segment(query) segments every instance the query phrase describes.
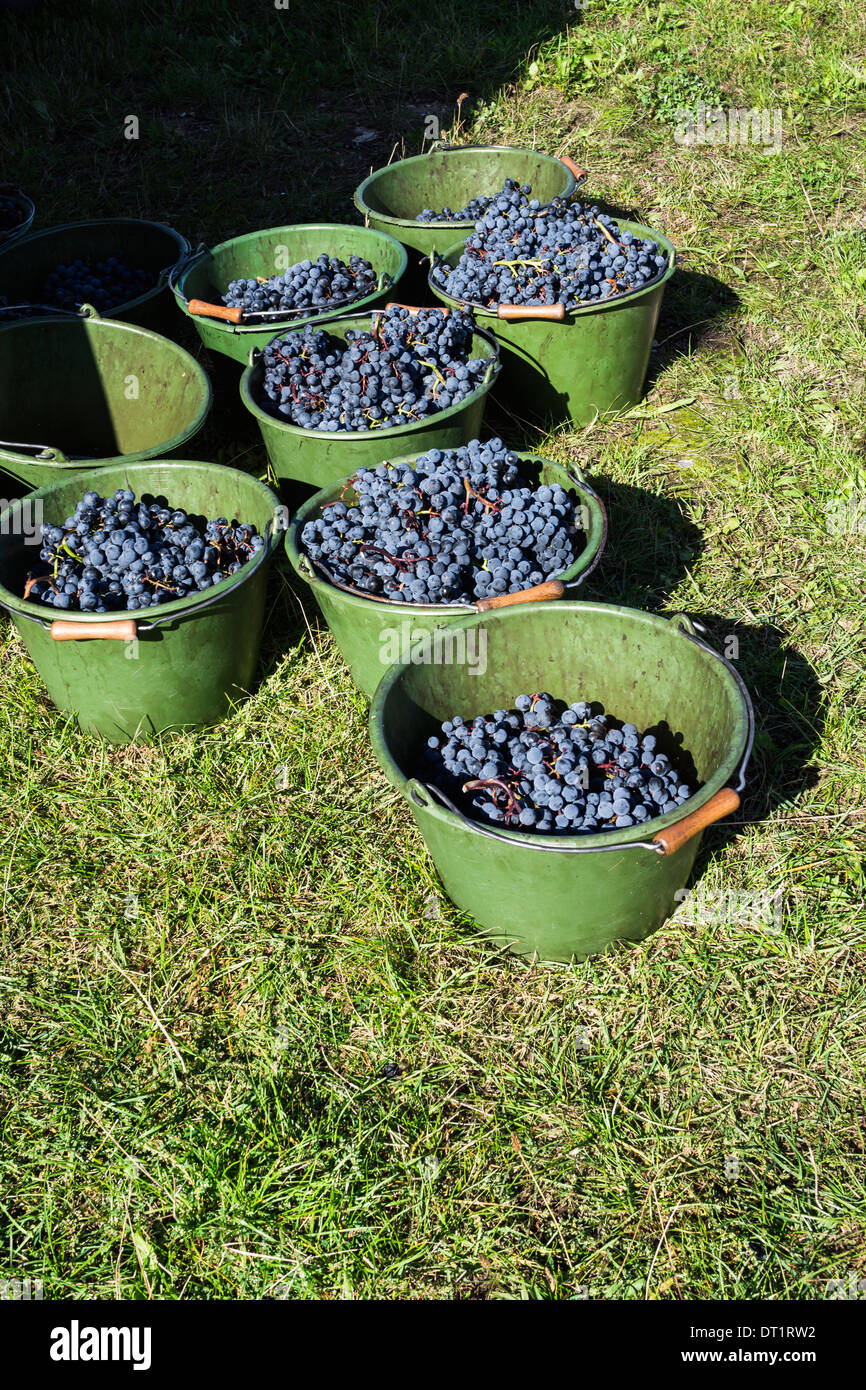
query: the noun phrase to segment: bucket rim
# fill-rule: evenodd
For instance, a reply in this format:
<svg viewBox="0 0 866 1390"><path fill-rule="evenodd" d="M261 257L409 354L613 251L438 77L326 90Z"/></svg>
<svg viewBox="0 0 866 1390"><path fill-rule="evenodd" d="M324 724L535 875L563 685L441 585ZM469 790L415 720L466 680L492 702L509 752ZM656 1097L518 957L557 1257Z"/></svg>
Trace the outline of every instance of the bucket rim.
<svg viewBox="0 0 866 1390"><path fill-rule="evenodd" d="M86 332L99 331L128 333L155 340L170 347L177 355L176 364L183 367L197 380L202 391L202 400L192 421L180 432L168 440L157 442L153 447L163 453L167 453L183 444L200 430L213 406L213 386L207 373L198 361L180 344L154 330L132 322L99 316L57 314L11 320L0 324L0 335L18 330L39 329L47 325L71 327L77 329L84 323ZM148 461L139 457L140 450L130 455L107 456L98 460L94 457L60 460L39 458L33 454L15 451L0 444L0 469L9 464L30 468L77 471L123 465L125 458L130 460L129 466Z"/></svg>
<svg viewBox="0 0 866 1390"><path fill-rule="evenodd" d="M111 217L90 219L51 225L15 238L13 242L0 242L0 258L6 250L18 250L30 243L60 233L75 231L84 227L94 227L132 225L154 229L167 233L177 242L177 256L174 262L162 269L156 285L134 298L113 306L110 314L125 313L151 300L165 289L164 270L171 270L191 252L191 244L187 237L168 224L151 219L128 217Z"/></svg>
<svg viewBox="0 0 866 1390"><path fill-rule="evenodd" d="M398 239L376 228L348 224L323 222L279 225L236 235L205 250L212 259L219 253L244 241L276 233L325 232L350 232L376 238L398 249L400 263L388 290L376 288L354 303L362 306L396 289L408 267L408 255L404 246ZM219 332L229 334L261 334L277 323L233 324L210 318L190 315L185 301L187 279L192 272L200 267L202 258L194 255L177 276L175 299L182 312L198 326L202 323ZM330 312L326 308L306 317L295 317L286 320L286 327L290 329L326 321Z"/></svg>
<svg viewBox="0 0 866 1390"><path fill-rule="evenodd" d="M392 786L396 788L407 803L413 808L413 792L420 788L427 795L423 810L445 826L464 828L484 838L490 838L522 848L551 852L574 853L645 847L655 850L659 847L647 844L646 836L673 826L710 801L739 770L739 790L743 787L754 734L754 710L748 689L731 662L698 635L694 624L680 614L660 615L623 605L563 599L554 602L533 604L531 609L507 608L461 618L449 627L451 631L498 621L529 620L532 615L549 609L563 614L563 606L585 613L595 611L639 621L656 630L691 642L708 658L718 663L724 683L740 705L730 752L703 786L675 810L651 819L641 825L586 835L573 835L520 832L485 825L439 804L416 777L405 776L391 753L383 732L383 710L389 695L409 666L396 662L384 674L372 698L368 719L368 730L375 757Z"/></svg>
<svg viewBox="0 0 866 1390"><path fill-rule="evenodd" d="M257 420L272 426L281 432L310 440L317 439L336 444L347 442L367 440L374 436L384 439L403 438L442 420L446 420L475 403L491 390L502 368L500 345L493 332L475 324L473 331L473 343L477 335L494 349L487 361L491 364L483 381L469 394L445 409L404 425L364 431L326 431L305 428L282 420L264 409L254 398L252 392L253 375L261 368L261 354L243 370L239 383L239 391L244 405ZM354 319L369 319L374 310L331 320L324 328L332 330L338 324L352 325ZM424 306L435 309L439 306ZM274 337L283 336L278 332Z"/></svg>
<svg viewBox="0 0 866 1390"><path fill-rule="evenodd" d="M385 174L397 168L427 160L432 155L459 155L465 152L499 154L531 154L561 165L568 178L568 188L559 197L570 197L577 186L577 181L559 157L524 146L490 145L469 144L460 146L434 147L418 155L410 156L379 168L366 177L353 193L353 204L363 215L396 226L411 228L425 227L474 228L475 219L437 223L419 223L415 218L406 218L380 212L370 206L365 199L365 192Z"/></svg>
<svg viewBox="0 0 866 1390"><path fill-rule="evenodd" d="M280 542L281 526L272 523L264 533L266 542L262 549L233 576L228 576L215 587L144 610L119 609L104 613L91 613L74 610L56 610L14 594L0 581L0 608L13 616L37 621L43 627L50 628L52 621L59 616L66 623L109 624L123 618L131 618L145 630L156 627L173 618L191 617L247 582L274 554ZM129 475L144 474L156 467L177 470L220 470L220 474L242 478L271 503L273 521L284 514L284 510L277 496L267 483L242 470L201 460L151 459L127 465L116 464ZM58 488L81 479L82 493L92 487L97 491L103 469L84 469L33 491L6 506L0 513L0 548L9 529L7 520L15 510L44 499Z"/></svg>
<svg viewBox="0 0 866 1390"><path fill-rule="evenodd" d="M354 473L320 489L293 514L286 532L285 549L293 571L315 592L319 589L363 611L381 611L396 619L420 615L454 616L455 622L459 617L479 615L474 604L421 604L390 601L385 605L361 594L350 593L335 586L314 570L308 575L300 565L306 557L300 545L300 535L303 527L332 495L352 481ZM582 584L598 565L604 551L608 535L608 517L603 501L580 471L577 477L555 461L532 451L510 450L522 461L543 463L557 470L572 485L580 489L587 499L595 525L590 527L589 534L596 533L574 564L559 574L546 577L559 580L572 590ZM380 460L388 466L411 466L421 453Z"/></svg>
<svg viewBox="0 0 866 1390"><path fill-rule="evenodd" d="M668 264L663 274L637 290L629 291L620 297L612 296L604 300L577 305L565 311L563 320L527 319L522 322L531 323L541 322L552 327L566 325L581 317L604 311L620 310L663 287L673 275L677 267L677 253L674 244L666 235L647 225L623 219L616 222L619 228L638 234L645 234L641 239L651 239L664 248L668 256ZM437 252L427 277L428 289L439 299L450 306L468 308L477 316L482 316L500 324L506 321L498 318L496 308L487 308L456 298L433 281L433 271L440 262L450 261L450 255L456 251L458 261L467 238L460 238L442 252Z"/></svg>

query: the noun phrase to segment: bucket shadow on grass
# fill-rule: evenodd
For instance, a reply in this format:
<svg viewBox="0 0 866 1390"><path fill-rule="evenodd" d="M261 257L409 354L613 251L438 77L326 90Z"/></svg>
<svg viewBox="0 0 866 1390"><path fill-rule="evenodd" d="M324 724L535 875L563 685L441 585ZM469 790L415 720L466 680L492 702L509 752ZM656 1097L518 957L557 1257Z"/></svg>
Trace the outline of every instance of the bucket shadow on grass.
<svg viewBox="0 0 866 1390"><path fill-rule="evenodd" d="M192 351L210 379L213 390L213 405L210 418L206 426L207 435L223 442L227 436L249 444L261 438L254 420L244 406L240 395L239 386L245 365L225 354L205 349L199 341Z"/></svg>
<svg viewBox="0 0 866 1390"><path fill-rule="evenodd" d="M676 499L665 497L636 486L614 482L604 476L588 478L605 505L608 518L608 540L598 566L574 595L577 599L620 604L658 612L697 562L703 549L702 535L698 527L688 520L683 507Z"/></svg>
<svg viewBox="0 0 866 1390"><path fill-rule="evenodd" d="M256 690L270 678L286 655L294 650L308 631L308 623L315 627L320 625L327 630L311 599L301 592L301 584L287 566L283 555L278 552L269 574L265 605L265 619L255 683ZM301 603L307 614L306 621ZM315 611L317 621L312 620Z"/></svg>
<svg viewBox="0 0 866 1390"><path fill-rule="evenodd" d="M730 286L713 276L679 268L672 277L666 289L655 334L655 345L651 350L644 391L648 395L658 379L679 357L690 356L717 337L725 323L741 305L741 299Z"/></svg>
<svg viewBox="0 0 866 1390"><path fill-rule="evenodd" d="M755 710L755 739L753 753L746 771L746 785L738 812L707 830L692 875L693 881L700 876L717 853L741 834L744 827L759 823L779 807L793 801L817 782L817 771L809 765L821 740L824 718L822 691L816 672L809 662L790 644L781 630L770 624L741 624L717 614L701 614L699 620L707 630L704 640L720 652L730 651L732 662L748 688Z"/></svg>

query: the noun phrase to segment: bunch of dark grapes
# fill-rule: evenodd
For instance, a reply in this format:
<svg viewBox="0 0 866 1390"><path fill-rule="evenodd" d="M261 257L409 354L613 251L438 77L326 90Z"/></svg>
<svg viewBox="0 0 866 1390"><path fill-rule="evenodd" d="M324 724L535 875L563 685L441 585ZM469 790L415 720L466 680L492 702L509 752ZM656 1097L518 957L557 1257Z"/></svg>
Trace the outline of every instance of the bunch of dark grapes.
<svg viewBox="0 0 866 1390"><path fill-rule="evenodd" d="M102 313L134 299L154 288L158 278L153 271L130 267L124 255L117 253L91 265L79 259L56 267L45 280L38 302L58 308L75 311L84 303L89 303Z"/></svg>
<svg viewBox="0 0 866 1390"><path fill-rule="evenodd" d="M271 341L263 351L265 400L261 403L274 414L304 428L328 431L361 431L409 424L461 401L481 384L490 360L471 357L474 323L471 315L461 311L423 310L414 315L401 306L374 314L370 331L348 330L345 342L311 325Z"/></svg>
<svg viewBox="0 0 866 1390"><path fill-rule="evenodd" d="M605 714L602 705L581 700L567 706L546 693L517 696L512 710L501 710L465 723L459 715L442 723L440 735L429 738L422 758L421 777L439 787L474 819L514 830L587 834L630 828L676 809L693 793L668 757L657 750L657 737Z"/></svg>
<svg viewBox="0 0 866 1390"><path fill-rule="evenodd" d="M13 230L25 220L26 214L23 208L14 198L7 196L0 196L0 232L5 232Z"/></svg>
<svg viewBox="0 0 866 1390"><path fill-rule="evenodd" d="M470 200L464 208L454 211L447 206L438 212L428 208L417 215L416 222L476 222L498 198L515 193L526 196L530 194L532 187L528 184L520 185L513 179L507 177L499 194L489 195L481 195ZM541 205L537 199L528 204L531 208L538 209Z"/></svg>
<svg viewBox="0 0 866 1390"><path fill-rule="evenodd" d="M312 312L328 308L331 303L349 303L370 294L377 286L377 276L371 262L352 254L347 264L342 259L321 254L314 262L306 258L271 278L257 277L231 281L222 299L226 305L242 308L245 312L308 309Z"/></svg>
<svg viewBox="0 0 866 1390"><path fill-rule="evenodd" d="M472 603L482 598L524 590L562 572L575 561L580 517L571 495L559 486L533 486L521 473L518 457L496 439L483 444L476 440L453 451L432 450L414 460L413 466L381 464L373 470L361 468L344 490L358 498L327 503L320 518L304 524L301 542L311 560L323 562L334 578L360 592L411 603Z"/></svg>
<svg viewBox="0 0 866 1390"><path fill-rule="evenodd" d="M569 309L581 303L601 301L642 288L661 275L667 266L667 257L655 241L639 239L596 208L558 198L543 208L519 190L497 195L468 238L456 267L442 262L432 272L433 281L454 298L488 307L509 303L538 306L562 303Z"/></svg>
<svg viewBox="0 0 866 1390"><path fill-rule="evenodd" d="M104 499L94 491L87 491L62 526L42 524L41 568L28 575L25 597L62 610L97 612L140 609L165 603L207 589L236 573L265 543L254 525L231 522L223 516L200 526L183 509L176 509L159 501L136 501L134 492L128 488Z"/></svg>

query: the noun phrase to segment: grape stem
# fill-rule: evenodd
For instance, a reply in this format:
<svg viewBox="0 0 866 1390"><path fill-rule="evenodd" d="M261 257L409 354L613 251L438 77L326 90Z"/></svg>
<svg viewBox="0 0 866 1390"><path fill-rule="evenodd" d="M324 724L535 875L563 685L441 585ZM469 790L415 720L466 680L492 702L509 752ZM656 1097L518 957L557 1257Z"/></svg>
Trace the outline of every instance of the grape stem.
<svg viewBox="0 0 866 1390"><path fill-rule="evenodd" d="M466 497L462 505L463 512L468 514L468 509L470 498L474 498L480 501L484 507L486 512L492 509L497 509L497 503L490 499L486 498L472 489L470 484L468 478L464 478L464 486L466 490Z"/></svg>
<svg viewBox="0 0 866 1390"><path fill-rule="evenodd" d="M620 245L607 228L597 219L593 218L594 223L602 232L609 242L617 246Z"/></svg>
<svg viewBox="0 0 866 1390"><path fill-rule="evenodd" d="M496 788L493 794L494 800L497 794L501 792L507 796L509 803L508 810L510 814L519 815L520 811L520 804L507 784L495 778L475 779L464 783L462 789L464 793L473 790L487 788Z"/></svg>

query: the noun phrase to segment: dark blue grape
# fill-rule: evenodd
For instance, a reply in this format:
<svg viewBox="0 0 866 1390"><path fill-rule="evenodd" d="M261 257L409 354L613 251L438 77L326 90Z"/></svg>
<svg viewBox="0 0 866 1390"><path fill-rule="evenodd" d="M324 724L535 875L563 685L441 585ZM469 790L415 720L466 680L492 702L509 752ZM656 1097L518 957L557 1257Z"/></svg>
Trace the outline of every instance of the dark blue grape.
<svg viewBox="0 0 866 1390"><path fill-rule="evenodd" d="M404 307L393 307L372 316L370 331L349 330L344 341L310 325L272 340L263 351L263 396L260 402L269 413L303 428L333 432L381 429L410 424L462 401L482 383L490 360L472 357L474 322L471 315L460 311L449 314L430 308L413 315Z"/></svg>
<svg viewBox="0 0 866 1390"><path fill-rule="evenodd" d="M56 266L46 279L37 298L37 302L68 310L78 310L84 302L90 303L101 312L109 310L138 297L157 286L157 271L129 267L123 252L118 252L91 265L80 259Z"/></svg>
<svg viewBox="0 0 866 1390"><path fill-rule="evenodd" d="M241 308L246 312L308 309L311 314L327 309L332 302L349 303L370 294L377 286L377 273L370 262L356 255L351 255L348 263L339 258L322 253L315 261L305 259L270 277L249 277L231 281L221 301L227 305Z"/></svg>
<svg viewBox="0 0 866 1390"><path fill-rule="evenodd" d="M496 194L477 221L455 266L443 262L432 270L433 281L455 299L491 308L505 302L537 306L563 303L568 309L580 303L599 302L635 291L657 279L667 269L667 259L657 242L636 237L596 207L558 198L542 209L515 187Z"/></svg>
<svg viewBox="0 0 866 1390"><path fill-rule="evenodd" d="M127 488L104 500L93 490L86 493L62 526L42 525L41 568L28 574L27 598L57 608L96 612L134 610L171 601L237 572L266 543L254 526L220 518L207 522L205 539L188 521L186 513L155 504L136 503L133 491ZM199 548L191 569L186 568L190 557L184 552L185 538L195 541Z"/></svg>
<svg viewBox="0 0 866 1390"><path fill-rule="evenodd" d="M480 195L470 200L465 207L455 211L446 206L439 211L427 208L417 215L415 220L421 222L475 222L493 205L499 206L502 199L514 193L527 197L532 190L529 184L520 185L517 181L507 177L499 193L491 195ZM540 210L540 201L536 199L526 204L531 210Z"/></svg>
<svg viewBox="0 0 866 1390"><path fill-rule="evenodd" d="M522 475L518 458L498 438L484 443L475 440L455 450L432 450L414 460L412 469L383 463L374 469L360 468L351 481L356 500L349 506L341 500L325 507L318 518L305 524L300 541L312 561L322 563L338 581L361 592L410 603L473 603L488 593L517 593L572 566L583 545L573 497L558 485L537 488ZM542 704L532 717L539 719L547 708Z"/></svg>
<svg viewBox="0 0 866 1390"><path fill-rule="evenodd" d="M636 771L623 765L627 741L639 737L634 725L620 724L596 705L592 715L590 702L580 700L567 707L544 692L516 697L513 709L475 718L468 726L459 715L443 722L439 734L429 737L422 751L419 775L442 789L473 818L513 829L545 833L587 834L630 828L677 809L691 796L691 789L665 756L665 770L659 774L646 767ZM504 731L505 741L496 737Z"/></svg>

